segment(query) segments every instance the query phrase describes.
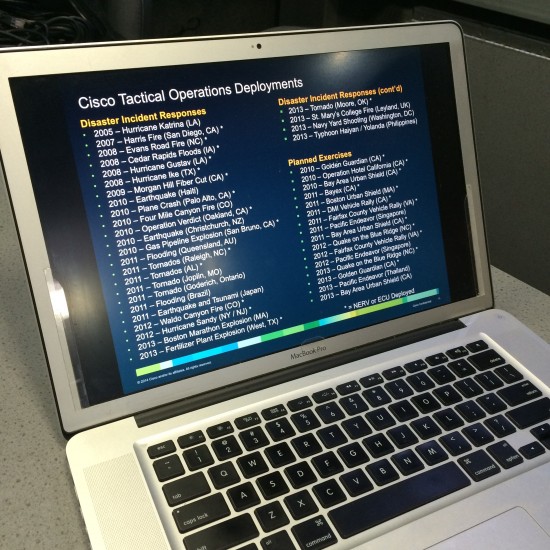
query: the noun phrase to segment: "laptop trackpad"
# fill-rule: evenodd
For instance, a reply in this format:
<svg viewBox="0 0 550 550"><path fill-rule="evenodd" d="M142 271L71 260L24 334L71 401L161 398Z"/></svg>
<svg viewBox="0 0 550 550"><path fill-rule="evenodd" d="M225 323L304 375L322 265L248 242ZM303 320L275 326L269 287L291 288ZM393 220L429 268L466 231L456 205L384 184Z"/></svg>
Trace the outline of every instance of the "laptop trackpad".
<svg viewBox="0 0 550 550"><path fill-rule="evenodd" d="M468 550L486 550L489 546L501 550L515 550L519 548L540 549L549 549L550 537L523 508L516 507L484 522L440 543L430 547L430 550L454 550L468 548Z"/></svg>

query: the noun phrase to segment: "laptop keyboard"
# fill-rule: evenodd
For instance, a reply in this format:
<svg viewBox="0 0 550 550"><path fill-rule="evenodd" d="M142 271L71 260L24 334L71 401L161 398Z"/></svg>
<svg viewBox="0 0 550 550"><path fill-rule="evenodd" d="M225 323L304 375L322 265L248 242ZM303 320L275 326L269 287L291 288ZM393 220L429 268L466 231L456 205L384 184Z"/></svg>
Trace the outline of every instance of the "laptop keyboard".
<svg viewBox="0 0 550 550"><path fill-rule="evenodd" d="M550 447L550 399L482 340L412 362L296 398L272 406L149 446L147 453L185 549L208 550L237 547L245 549L319 549L328 547L396 517L544 454ZM509 442L521 429L528 433L518 448Z"/></svg>

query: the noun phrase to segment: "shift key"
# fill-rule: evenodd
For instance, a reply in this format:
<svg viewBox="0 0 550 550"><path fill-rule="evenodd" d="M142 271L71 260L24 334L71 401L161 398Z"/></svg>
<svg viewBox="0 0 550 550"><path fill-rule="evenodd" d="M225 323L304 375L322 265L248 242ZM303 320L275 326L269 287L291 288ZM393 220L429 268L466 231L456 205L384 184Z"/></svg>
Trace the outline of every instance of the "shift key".
<svg viewBox="0 0 550 550"><path fill-rule="evenodd" d="M211 526L196 533L191 534L184 539L184 545L187 550L226 550L244 543L260 535L250 514L244 514Z"/></svg>
<svg viewBox="0 0 550 550"><path fill-rule="evenodd" d="M506 412L506 416L520 429L529 427L541 422L548 420L550 417L550 398L546 397L526 404Z"/></svg>

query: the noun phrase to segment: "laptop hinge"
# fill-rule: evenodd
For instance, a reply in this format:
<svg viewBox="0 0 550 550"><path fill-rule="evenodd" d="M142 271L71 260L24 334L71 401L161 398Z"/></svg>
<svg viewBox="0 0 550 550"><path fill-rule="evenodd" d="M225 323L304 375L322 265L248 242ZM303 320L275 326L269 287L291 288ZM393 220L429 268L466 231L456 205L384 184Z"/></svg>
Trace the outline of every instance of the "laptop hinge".
<svg viewBox="0 0 550 550"><path fill-rule="evenodd" d="M366 345L358 347L297 366L272 373L234 384L202 394L170 403L138 414L134 417L138 427L143 427L182 414L286 382L364 358L373 356L381 353L464 328L464 324L458 320L452 320Z"/></svg>

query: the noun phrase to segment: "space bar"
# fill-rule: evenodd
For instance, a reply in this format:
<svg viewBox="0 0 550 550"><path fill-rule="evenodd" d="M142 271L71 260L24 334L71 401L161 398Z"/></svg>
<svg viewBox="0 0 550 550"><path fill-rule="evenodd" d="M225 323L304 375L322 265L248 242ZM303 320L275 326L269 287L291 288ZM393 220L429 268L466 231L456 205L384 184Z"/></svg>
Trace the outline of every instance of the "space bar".
<svg viewBox="0 0 550 550"><path fill-rule="evenodd" d="M340 535L345 539L375 526L456 491L470 485L470 481L459 467L455 463L450 462L370 494L344 505L329 512L329 516Z"/></svg>

